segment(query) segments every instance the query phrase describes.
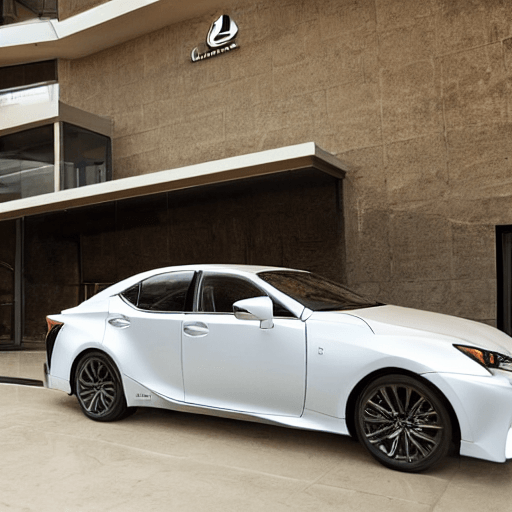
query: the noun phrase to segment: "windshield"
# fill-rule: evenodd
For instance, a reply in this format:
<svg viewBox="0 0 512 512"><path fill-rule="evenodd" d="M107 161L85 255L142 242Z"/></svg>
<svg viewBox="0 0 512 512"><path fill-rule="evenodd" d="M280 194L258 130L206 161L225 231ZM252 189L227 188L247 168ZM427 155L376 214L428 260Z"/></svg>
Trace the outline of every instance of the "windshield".
<svg viewBox="0 0 512 512"><path fill-rule="evenodd" d="M334 282L312 273L296 271L266 271L258 273L258 277L313 311L342 310L350 310L378 306L383 304L367 299Z"/></svg>

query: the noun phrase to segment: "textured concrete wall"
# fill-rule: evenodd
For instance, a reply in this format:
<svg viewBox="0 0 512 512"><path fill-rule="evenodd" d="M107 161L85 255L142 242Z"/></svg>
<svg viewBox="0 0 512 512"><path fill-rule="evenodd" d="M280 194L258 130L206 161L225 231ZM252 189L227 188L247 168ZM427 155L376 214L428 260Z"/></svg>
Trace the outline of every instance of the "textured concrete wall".
<svg viewBox="0 0 512 512"><path fill-rule="evenodd" d="M494 225L512 223L512 95L512 0L297 0L252 2L242 2L229 12L240 27L240 49L206 61L190 63L189 52L205 38L210 24L220 12L171 26L122 45L77 61L61 62L59 71L64 102L115 119L114 170L116 179L311 140L353 166L345 182L347 283L384 301L494 322L496 287Z"/></svg>
<svg viewBox="0 0 512 512"><path fill-rule="evenodd" d="M59 19L63 20L70 17L90 9L104 3L105 3L111 0L58 0L58 9Z"/></svg>

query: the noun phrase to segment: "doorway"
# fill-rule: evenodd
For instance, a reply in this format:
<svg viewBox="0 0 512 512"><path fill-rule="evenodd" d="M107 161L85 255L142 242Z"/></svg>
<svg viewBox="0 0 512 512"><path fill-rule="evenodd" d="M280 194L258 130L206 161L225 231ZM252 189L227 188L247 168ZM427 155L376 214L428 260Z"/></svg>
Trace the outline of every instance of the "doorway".
<svg viewBox="0 0 512 512"><path fill-rule="evenodd" d="M497 303L498 308L497 315L497 327L512 337L512 226L497 226L496 230L497 262L497 288L498 292Z"/></svg>

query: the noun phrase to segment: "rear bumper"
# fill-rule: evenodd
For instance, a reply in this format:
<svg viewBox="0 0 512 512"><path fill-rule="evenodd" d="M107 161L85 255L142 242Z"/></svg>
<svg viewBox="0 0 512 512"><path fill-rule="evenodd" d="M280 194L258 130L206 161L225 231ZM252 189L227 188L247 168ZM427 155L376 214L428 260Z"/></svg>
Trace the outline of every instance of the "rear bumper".
<svg viewBox="0 0 512 512"><path fill-rule="evenodd" d="M48 367L46 361L43 366L44 374L44 381L43 379L44 387L46 388L50 388L49 383L49 372Z"/></svg>
<svg viewBox="0 0 512 512"><path fill-rule="evenodd" d="M63 391L71 395L71 387L69 381L53 376L49 371L47 363L44 363L44 387L50 389L55 389Z"/></svg>

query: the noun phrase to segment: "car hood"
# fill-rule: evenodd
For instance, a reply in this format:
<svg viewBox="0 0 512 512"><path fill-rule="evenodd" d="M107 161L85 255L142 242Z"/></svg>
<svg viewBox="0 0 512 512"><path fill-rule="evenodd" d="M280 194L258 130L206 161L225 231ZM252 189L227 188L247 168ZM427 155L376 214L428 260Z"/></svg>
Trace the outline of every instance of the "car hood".
<svg viewBox="0 0 512 512"><path fill-rule="evenodd" d="M459 343L473 346L510 355L512 354L512 338L495 328L482 323L448 315L389 305L354 310L344 313L361 319L368 324L374 333L379 335L414 336L437 338L442 342L441 337L448 343Z"/></svg>

